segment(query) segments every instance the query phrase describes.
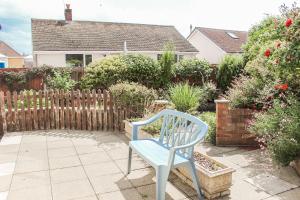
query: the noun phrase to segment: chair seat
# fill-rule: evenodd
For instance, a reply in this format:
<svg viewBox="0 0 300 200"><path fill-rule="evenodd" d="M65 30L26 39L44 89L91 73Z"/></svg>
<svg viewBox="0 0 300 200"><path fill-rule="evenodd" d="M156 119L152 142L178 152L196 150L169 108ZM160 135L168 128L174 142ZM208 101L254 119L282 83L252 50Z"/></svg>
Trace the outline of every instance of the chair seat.
<svg viewBox="0 0 300 200"><path fill-rule="evenodd" d="M153 167L157 166L161 166L163 165L168 166L169 150L156 140L154 139L145 139L143 140L138 140L130 141L129 144L132 149L144 159L148 161ZM181 164L189 162L189 160L177 154L175 154L174 164L173 166L175 167Z"/></svg>

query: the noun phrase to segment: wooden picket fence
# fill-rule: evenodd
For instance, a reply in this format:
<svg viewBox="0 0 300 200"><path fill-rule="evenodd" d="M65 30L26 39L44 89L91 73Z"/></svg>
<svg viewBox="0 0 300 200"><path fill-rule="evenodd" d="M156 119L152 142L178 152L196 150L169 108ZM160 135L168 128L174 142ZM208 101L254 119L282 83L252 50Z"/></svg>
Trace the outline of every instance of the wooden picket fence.
<svg viewBox="0 0 300 200"><path fill-rule="evenodd" d="M90 130L88 131L99 130L103 130L118 131L123 130L123 121L127 114L126 110L115 105L111 94L107 91L94 90L90 91L82 91L78 90L69 92L56 90L42 91L13 93L7 92L4 96L4 92L0 92L0 122L3 132L40 130L57 129Z"/></svg>

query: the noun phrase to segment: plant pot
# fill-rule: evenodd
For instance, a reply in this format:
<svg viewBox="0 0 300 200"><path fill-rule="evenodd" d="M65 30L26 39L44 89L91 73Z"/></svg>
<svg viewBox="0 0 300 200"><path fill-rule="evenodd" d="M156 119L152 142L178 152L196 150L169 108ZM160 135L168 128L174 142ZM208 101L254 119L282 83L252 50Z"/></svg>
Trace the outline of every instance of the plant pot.
<svg viewBox="0 0 300 200"><path fill-rule="evenodd" d="M132 137L132 126L131 122L130 122L127 120L123 120L123 121L125 125L125 134L131 141ZM138 138L140 139L144 139L153 138L153 135L152 135L141 129L140 129L138 134Z"/></svg>
<svg viewBox="0 0 300 200"><path fill-rule="evenodd" d="M229 187L230 188L232 184L232 174L235 170L213 159L206 155L199 153L200 154L204 157L217 165L221 168L215 171L210 171L202 166L201 166L195 162L196 166L197 175L200 182L201 188L204 194L207 199L213 199L224 196L231 194L230 193ZM175 174L181 178L184 182L193 187L193 184L191 176L189 171L184 167L180 167L179 169L173 170Z"/></svg>
<svg viewBox="0 0 300 200"><path fill-rule="evenodd" d="M210 171L201 166L196 163L196 169L198 177L200 181L202 191L207 199L212 199L230 194L229 188L231 187L232 181L232 174L235 170L205 155L200 153L204 157L219 166L221 169L214 171ZM176 175L189 185L193 187L192 177L191 179L190 172L184 167L172 170ZM125 134L130 140L132 133L132 126L130 122L124 119L125 127ZM153 138L153 136L145 131L140 129L138 134L139 139Z"/></svg>
<svg viewBox="0 0 300 200"><path fill-rule="evenodd" d="M297 158L293 161L292 166L296 171L300 177L300 157Z"/></svg>

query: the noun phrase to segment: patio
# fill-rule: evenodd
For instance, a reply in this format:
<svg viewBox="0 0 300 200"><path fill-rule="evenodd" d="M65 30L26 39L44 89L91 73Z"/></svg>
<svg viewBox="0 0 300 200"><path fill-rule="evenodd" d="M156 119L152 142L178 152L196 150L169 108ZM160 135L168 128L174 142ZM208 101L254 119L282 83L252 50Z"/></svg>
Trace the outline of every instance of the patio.
<svg viewBox="0 0 300 200"><path fill-rule="evenodd" d="M125 174L127 165L128 139L122 134L107 132L69 131L65 130L51 130L53 131L18 132L5 134L0 143L0 200L17 200L21 199L32 200L64 200L68 199L79 200L136 200L143 199L150 200L155 199L155 172L135 154L133 161L132 172L127 178ZM233 175L233 185L231 189L231 195L221 199L248 200L264 199L271 200L295 200L300 198L300 179L291 167L279 168L273 166L269 159L258 150L244 149L233 147L228 148L214 147L205 144L198 145L197 149L211 156L236 169ZM185 184L171 173L167 187L167 200L196 199L194 190Z"/></svg>

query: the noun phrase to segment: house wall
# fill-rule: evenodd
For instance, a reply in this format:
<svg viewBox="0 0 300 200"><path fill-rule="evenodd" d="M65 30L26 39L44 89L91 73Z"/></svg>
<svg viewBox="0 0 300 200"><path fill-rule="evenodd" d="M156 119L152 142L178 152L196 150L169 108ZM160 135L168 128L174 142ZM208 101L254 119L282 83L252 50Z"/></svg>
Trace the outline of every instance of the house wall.
<svg viewBox="0 0 300 200"><path fill-rule="evenodd" d="M196 30L186 39L199 51L196 57L200 59L205 59L211 64L219 64L220 62L226 54L226 52L224 51L208 38L198 30Z"/></svg>
<svg viewBox="0 0 300 200"><path fill-rule="evenodd" d="M66 65L65 55L69 52L59 52L55 53L51 52L47 53L43 52L44 53L35 53L34 51L34 66L38 66L47 65L55 67L65 67ZM93 61L100 60L110 55L118 55L122 53L122 52L74 52L72 53L81 54L92 54L92 57ZM141 53L150 57L156 60L157 58L157 54L161 54L163 52L135 52L137 53ZM184 57L187 58L192 58L196 56L196 53L183 53ZM178 55L182 55L183 54L177 53ZM133 52L128 52L131 53Z"/></svg>
<svg viewBox="0 0 300 200"><path fill-rule="evenodd" d="M65 67L66 65L65 58L65 54L37 54L36 57L35 62L36 62L34 66L38 66L47 65L55 67Z"/></svg>
<svg viewBox="0 0 300 200"><path fill-rule="evenodd" d="M8 67L11 68L20 68L24 67L24 58L20 57L22 58L8 58Z"/></svg>

